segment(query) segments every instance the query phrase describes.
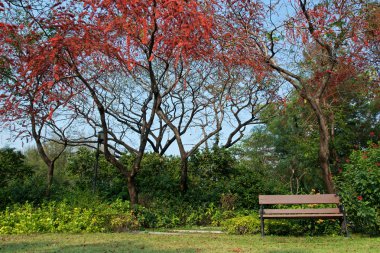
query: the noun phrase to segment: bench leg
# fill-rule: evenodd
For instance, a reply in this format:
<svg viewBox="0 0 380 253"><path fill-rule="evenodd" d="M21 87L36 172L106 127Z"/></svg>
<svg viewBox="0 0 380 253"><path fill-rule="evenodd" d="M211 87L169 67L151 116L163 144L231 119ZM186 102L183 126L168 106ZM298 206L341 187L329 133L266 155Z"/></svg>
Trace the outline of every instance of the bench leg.
<svg viewBox="0 0 380 253"><path fill-rule="evenodd" d="M349 237L347 226L347 222L346 213L343 205L342 203L339 207L341 211L343 214L343 218L341 220L341 232L345 234L345 237Z"/></svg>
<svg viewBox="0 0 380 253"><path fill-rule="evenodd" d="M316 232L315 219L313 219L309 222L311 222L310 228L311 232L310 230L311 236L314 236L315 232Z"/></svg>
<svg viewBox="0 0 380 253"><path fill-rule="evenodd" d="M260 214L261 228L261 236L264 237L264 224L263 211L263 207L261 204L260 210Z"/></svg>
<svg viewBox="0 0 380 253"><path fill-rule="evenodd" d="M349 237L347 226L347 221L345 215L344 215L343 219L341 221L341 230L342 234L346 235L345 236L345 237Z"/></svg>

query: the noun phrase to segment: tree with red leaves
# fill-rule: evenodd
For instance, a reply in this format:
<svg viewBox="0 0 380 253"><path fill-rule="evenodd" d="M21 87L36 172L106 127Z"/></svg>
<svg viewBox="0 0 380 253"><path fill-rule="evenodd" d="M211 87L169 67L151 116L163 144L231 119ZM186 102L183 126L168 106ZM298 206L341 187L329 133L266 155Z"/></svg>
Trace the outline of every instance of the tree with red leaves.
<svg viewBox="0 0 380 253"><path fill-rule="evenodd" d="M316 1L298 0L283 4L278 1L265 2L244 0L238 1L226 0L227 17L226 22L231 29L229 35L236 51L236 57L243 56L243 61L262 64L276 72L285 80L290 83L304 101L310 105L318 121L320 141L319 157L322 174L327 192L331 193L335 192L330 169L330 162L331 154L329 146L332 140L334 128L334 116L331 110L332 101L339 101L339 89L359 82L352 82L373 68L370 64L368 52L368 33L371 29L368 20L368 4L356 1L341 1L337 0L325 1ZM375 78L367 75L365 79L369 80ZM372 34L378 35L378 31L371 31ZM360 89L360 87L351 87L355 89Z"/></svg>
<svg viewBox="0 0 380 253"><path fill-rule="evenodd" d="M50 10L51 6L47 5L42 1L31 1L27 4L23 1L10 1L5 4L1 3L0 44L0 50L1 54L0 63L0 115L3 126L8 127L11 131L16 132L18 137L28 140L33 139L36 144L38 152L48 168L46 195L50 195L53 178L55 163L65 149L67 142L63 139L64 144L62 150L53 156L49 155L44 145L44 133L48 131L53 133L58 131L64 139L65 133L73 121L69 120L58 128L55 123L62 115L62 109L75 93L71 87L72 79L69 73L60 73L57 67L59 63L59 57L57 52L52 50L48 42L52 36L47 26L42 21L51 15Z"/></svg>
<svg viewBox="0 0 380 253"><path fill-rule="evenodd" d="M12 20L17 14L5 8L6 15L11 18L2 23L2 44L0 50L6 54L1 69L9 69L16 78L11 82L2 82L2 102L10 107L19 106L17 100L11 98L17 94L13 91L22 86L38 92L37 96L30 101L34 109L36 103L41 103L50 109L45 117L38 120L40 124L52 123L56 128L54 132L60 135L62 141L68 140L59 124L53 124L54 117L60 115L56 112L60 107L65 113L66 121L72 119L79 125L84 122L95 131L82 133L76 140L71 136L70 145L83 144L100 129L104 132L103 152L107 160L112 163L127 180L129 193L132 204L137 203L137 192L135 180L148 142L148 138L156 119L156 112L162 102L160 90L164 87L173 87L178 81L163 83L180 61L185 63L211 56L212 50L211 40L212 16L208 4L195 1L164 0L150 1L137 0L133 1L101 1L83 0L52 3L48 8L49 15L42 15L30 5L24 6L24 0L16 4L25 13L32 14L29 24L17 27L17 31L11 33ZM126 151L134 155L133 165L129 166L120 161L119 156ZM21 29L28 29L38 38L28 38ZM17 54L9 49L13 44L19 47ZM30 106L19 117L29 118L31 114L26 113ZM137 138L131 138L128 134L132 130ZM19 38L13 43L11 34ZM16 93L23 99L28 95ZM20 44L20 39L30 41ZM32 86L37 82L39 87ZM26 58L21 52L25 52Z"/></svg>

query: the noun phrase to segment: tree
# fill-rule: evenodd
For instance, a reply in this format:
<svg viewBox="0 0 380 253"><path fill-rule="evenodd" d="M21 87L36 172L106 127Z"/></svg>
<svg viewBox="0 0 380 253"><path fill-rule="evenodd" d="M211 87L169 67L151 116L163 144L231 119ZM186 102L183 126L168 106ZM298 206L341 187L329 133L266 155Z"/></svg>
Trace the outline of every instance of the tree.
<svg viewBox="0 0 380 253"><path fill-rule="evenodd" d="M24 43L17 44L22 48L17 52L27 51L27 57L19 58L20 68L15 68L13 59L19 55L9 51L8 37L2 36L3 43L2 52L7 52L4 69L9 65L13 72L20 76L26 73L28 78L19 78L17 82L44 96L52 91L68 92L67 96L54 95L44 100L49 109L47 116L40 121L44 123L49 122L54 126L53 132L65 143L72 145L90 143L89 138L100 128L104 133L103 152L107 160L112 163L127 180L132 204L137 203L137 192L134 180L139 168L156 115L156 111L162 100L158 87L164 87L161 79L168 74L168 69L177 67L179 60L186 62L200 58L211 52L210 33L211 24L207 22L211 17L207 5L192 1L137 1L124 3L120 1L67 1L63 4L59 2L48 7L50 15L34 15L30 25L15 28L8 19L1 27L6 35L12 32L19 38L24 38L22 29L30 28L32 37ZM61 125L64 121L66 126L74 126L75 119L75 126L85 122L96 131L74 139L75 132L69 139ZM118 160L118 156L126 151L134 155L133 167L127 168ZM66 117L60 123L51 121L56 108L49 107L53 102L60 106ZM2 96L9 106L13 106L16 100L8 99L15 94L10 91ZM138 134L135 145L125 134L131 130ZM37 88L30 85L30 80L43 80ZM23 6L21 1L22 11L28 13L30 6ZM15 17L16 13L6 10L6 15ZM17 87L15 82L6 82L8 86ZM166 85L170 89L175 83ZM34 29L39 31L36 36ZM32 103L35 107L35 98Z"/></svg>
<svg viewBox="0 0 380 253"><path fill-rule="evenodd" d="M248 126L260 123L260 112L272 101L276 99L275 92L278 88L277 83L270 80L264 80L258 81L253 73L247 69L224 65L220 62L212 64L196 62L197 65L193 64L183 80L186 84L186 88L181 87L173 89L167 96L163 97L162 105L158 109L157 114L164 123L163 127L169 127L173 134L162 147L166 148L175 140L180 154L181 162L181 171L180 188L182 192L186 192L187 188L188 160L203 144L208 150L208 142L215 137L213 146L221 146L227 149L238 142L244 135L244 131ZM163 155L165 149L157 150ZM162 138L155 139L163 143Z"/></svg>
<svg viewBox="0 0 380 253"><path fill-rule="evenodd" d="M299 95L303 99L310 105L318 121L319 133L319 160L327 193L335 192L329 165L331 154L329 147L333 131L334 116L331 112L331 101L339 98L339 90L351 83L350 81L370 68L368 59L367 40L365 35L369 27L366 18L366 7L365 3L354 1L316 1L310 2L305 0L293 1L287 10L281 9L280 2L265 4L258 1L254 4L249 1L227 1L227 21L235 48L246 53L239 55L254 55L247 62L260 62L277 73L285 80L292 85ZM289 16L282 20L274 17L279 9L283 12L288 11Z"/></svg>
<svg viewBox="0 0 380 253"><path fill-rule="evenodd" d="M38 152L48 168L46 195L49 196L53 180L55 163L66 148L65 133L72 123L72 119L58 128L54 122L59 119L59 112L63 106L73 95L73 91L68 84L72 81L69 73L58 73L57 65L59 61L58 52L52 49L47 42L53 37L54 31L49 29L42 21L52 17L51 6L43 1L35 0L27 4L23 1L6 1L7 6L2 4L3 8L0 12L1 23L0 48L2 55L0 62L0 104L2 108L0 114L2 125L17 133L17 137L25 140L34 139ZM63 138L64 144L59 152L50 155L43 144L47 131L53 133L58 131ZM53 114L58 117L53 118Z"/></svg>

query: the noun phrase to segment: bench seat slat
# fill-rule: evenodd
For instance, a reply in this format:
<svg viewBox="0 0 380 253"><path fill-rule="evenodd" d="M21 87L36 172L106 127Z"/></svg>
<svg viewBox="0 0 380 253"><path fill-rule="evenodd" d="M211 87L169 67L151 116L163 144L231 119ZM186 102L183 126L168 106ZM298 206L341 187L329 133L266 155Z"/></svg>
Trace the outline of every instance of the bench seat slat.
<svg viewBox="0 0 380 253"><path fill-rule="evenodd" d="M324 194L318 195L319 194L315 195L259 195L259 204L338 204L341 202L340 201L339 197L335 194Z"/></svg>
<svg viewBox="0 0 380 253"><path fill-rule="evenodd" d="M339 209L340 208L319 208L315 209L264 209L264 215L267 214L337 214L341 213Z"/></svg>
<svg viewBox="0 0 380 253"><path fill-rule="evenodd" d="M343 214L264 214L263 217L264 218L268 219L273 218L281 219L282 217L283 219L290 218L335 218L333 217L339 218L343 217Z"/></svg>

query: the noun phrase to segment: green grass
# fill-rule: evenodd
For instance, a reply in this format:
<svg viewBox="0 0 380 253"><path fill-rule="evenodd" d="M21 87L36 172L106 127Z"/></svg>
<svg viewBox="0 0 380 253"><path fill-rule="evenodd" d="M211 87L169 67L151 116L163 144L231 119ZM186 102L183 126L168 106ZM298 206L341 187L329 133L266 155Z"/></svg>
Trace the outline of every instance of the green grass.
<svg viewBox="0 0 380 253"><path fill-rule="evenodd" d="M282 237L266 236L264 239L257 235L253 236L241 236L221 234L193 234L167 235L140 233L99 233L97 234L45 234L23 235L12 235L0 236L0 252L101 252L151 252L156 253L169 252L182 252L186 253L191 252L270 252L274 253L285 252L367 252L380 252L380 238L373 238L363 237L355 235L349 238L339 236L309 237Z"/></svg>

